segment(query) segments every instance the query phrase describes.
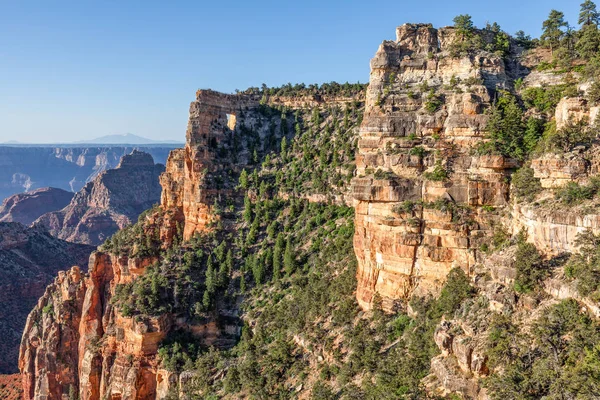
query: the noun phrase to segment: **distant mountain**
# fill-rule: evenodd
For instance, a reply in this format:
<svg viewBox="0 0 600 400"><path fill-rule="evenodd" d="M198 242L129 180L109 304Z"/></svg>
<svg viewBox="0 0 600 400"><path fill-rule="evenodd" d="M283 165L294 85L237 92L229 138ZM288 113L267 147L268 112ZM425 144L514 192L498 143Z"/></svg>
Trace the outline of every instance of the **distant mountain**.
<svg viewBox="0 0 600 400"><path fill-rule="evenodd" d="M139 145L144 144L178 144L184 142L176 141L157 141L128 133L126 134L122 134L110 135L104 136L90 140L79 141L74 143L83 144L135 144Z"/></svg>
<svg viewBox="0 0 600 400"><path fill-rule="evenodd" d="M22 143L15 140L9 140L11 141L1 142L0 144L4 144L11 145L20 144Z"/></svg>

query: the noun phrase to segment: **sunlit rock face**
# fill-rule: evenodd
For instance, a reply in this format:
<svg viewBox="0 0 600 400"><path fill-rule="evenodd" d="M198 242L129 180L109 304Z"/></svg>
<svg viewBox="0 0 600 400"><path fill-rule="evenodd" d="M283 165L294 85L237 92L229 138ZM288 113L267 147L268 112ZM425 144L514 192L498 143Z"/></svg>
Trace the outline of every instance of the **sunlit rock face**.
<svg viewBox="0 0 600 400"><path fill-rule="evenodd" d="M356 210L355 250L359 263L357 297L362 308L369 308L376 292L382 296L385 308L392 309L395 300L405 299L415 294L435 293L443 283L450 268L459 267L468 272L477 259L477 246L486 228L477 216L480 207L507 204L509 186L507 178L509 171L517 166L516 161L499 156L475 156L471 150L482 142L488 117L485 113L496 91L508 86L509 72L501 57L485 52L462 58L451 57L448 49L456 34L453 28L434 29L429 25L406 24L397 28L397 40L383 42L371 62L371 75L366 97L366 110L360 133L357 160L357 175L352 186ZM445 210L427 204L442 200L469 207L466 218L461 221ZM399 206L407 202L426 203L407 209Z"/></svg>

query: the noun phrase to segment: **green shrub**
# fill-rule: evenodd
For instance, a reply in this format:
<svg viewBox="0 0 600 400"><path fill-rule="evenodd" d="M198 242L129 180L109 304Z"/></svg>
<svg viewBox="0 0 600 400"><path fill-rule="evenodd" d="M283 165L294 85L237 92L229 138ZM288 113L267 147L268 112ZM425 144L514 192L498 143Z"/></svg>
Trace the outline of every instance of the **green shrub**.
<svg viewBox="0 0 600 400"><path fill-rule="evenodd" d="M566 185L560 188L556 189L555 196L558 200L568 205L576 205L583 201L592 199L597 194L600 187L600 178L595 177L591 179L589 184L585 185L580 185L575 182L570 182Z"/></svg>
<svg viewBox="0 0 600 400"><path fill-rule="evenodd" d="M515 256L515 261L516 275L514 287L517 292L525 293L537 289L543 280L548 277L550 272L547 265L543 261L541 256L535 245L526 242L524 237L521 236L519 239Z"/></svg>
<svg viewBox="0 0 600 400"><path fill-rule="evenodd" d="M438 161L435 166L433 171L423 173L424 180L425 179L431 181L444 181L448 179L448 173L441 164L442 163Z"/></svg>
<svg viewBox="0 0 600 400"><path fill-rule="evenodd" d="M530 202L534 200L537 194L539 194L543 189L541 185L540 180L534 177L534 172L532 168L524 166L511 175L512 189L513 187L512 193L515 197L517 201L526 201Z"/></svg>
<svg viewBox="0 0 600 400"><path fill-rule="evenodd" d="M398 214L402 214L406 213L408 214L412 213L415 209L417 205L417 203L413 201L408 200L394 206L392 211Z"/></svg>
<svg viewBox="0 0 600 400"><path fill-rule="evenodd" d="M425 156L426 152L425 148L421 146L415 146L409 150L409 155L416 156L420 158L422 158Z"/></svg>
<svg viewBox="0 0 600 400"><path fill-rule="evenodd" d="M577 96L576 84L570 83L557 85L551 86L534 87L528 88L522 91L522 98L527 108L535 108L538 112L550 114L553 114L556 107L560 101L565 96L570 95Z"/></svg>
<svg viewBox="0 0 600 400"><path fill-rule="evenodd" d="M600 104L600 82L596 80L594 80L590 86L587 92L587 98L591 106L594 106Z"/></svg>
<svg viewBox="0 0 600 400"><path fill-rule="evenodd" d="M576 244L579 248L578 252L570 256L565 267L565 272L568 278L576 280L577 289L582 296L592 296L595 301L600 300L600 238L589 231L579 234L576 240Z"/></svg>
<svg viewBox="0 0 600 400"><path fill-rule="evenodd" d="M440 95L436 95L433 89L431 89L427 97L427 100L424 105L427 112L431 114L432 114L439 110L444 103L444 98Z"/></svg>
<svg viewBox="0 0 600 400"><path fill-rule="evenodd" d="M446 315L451 318L453 313L457 310L463 301L471 297L475 294L475 290L471 285L468 277L461 268L454 268L448 273L446 283L440 294L435 307L439 316Z"/></svg>
<svg viewBox="0 0 600 400"><path fill-rule="evenodd" d="M542 147L544 151L567 152L572 151L574 147L579 146L589 147L592 143L593 139L597 137L598 131L598 126L589 126L585 119L576 123L572 121L568 122L563 128L557 130L555 125L549 125L548 129L544 132Z"/></svg>

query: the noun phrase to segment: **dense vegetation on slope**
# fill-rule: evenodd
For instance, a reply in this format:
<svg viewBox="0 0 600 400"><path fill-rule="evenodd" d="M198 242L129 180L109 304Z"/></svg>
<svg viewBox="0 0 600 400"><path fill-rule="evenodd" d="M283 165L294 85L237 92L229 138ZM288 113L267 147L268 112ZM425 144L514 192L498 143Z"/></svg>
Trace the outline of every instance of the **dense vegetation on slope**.
<svg viewBox="0 0 600 400"><path fill-rule="evenodd" d="M168 249L160 250L156 225L148 225L144 214L137 224L118 233L103 246L104 250L123 255L156 257L156 263L132 283L118 286L112 301L126 317L144 318L170 312L196 322L219 314L217 310L236 309L241 299L242 335L237 344L230 349L202 348L186 331L173 334L162 344L159 354L163 367L176 372L194 372L184 392L200 398L295 398L302 389L316 399L342 398L423 398L424 390L419 381L428 374L430 360L438 351L433 341L433 331L444 313L453 313L463 299L473 294L465 274L458 269L450 276L448 287L439 299L415 299L409 316L405 308L392 315L384 314L379 303L371 314L360 312L355 299L356 263L352 245L354 212L341 202L353 173L357 130L362 117L362 103L354 102L343 107L333 106L288 112L284 109L263 108L262 113L275 132L270 140L243 128L238 153L245 149L252 155L250 167L240 172L238 187L245 201L216 204L222 220L212 231L183 242L179 239ZM160 209L147 212L159 221ZM321 202L308 201L316 195ZM233 145L223 151L232 151Z"/></svg>
<svg viewBox="0 0 600 400"><path fill-rule="evenodd" d="M553 301L543 292L543 280L562 267L583 296L599 296L598 238L582 236L583 254L547 260L521 236L511 239L502 231L492 239L488 251L513 251L515 275L514 283L494 292L511 298L503 310L492 311L485 284L489 276L477 276L473 282L459 269L452 270L439 298L416 298L391 314L384 313L377 294L372 312L360 312L354 297L356 262L352 249L353 211L340 201L352 176L357 126L361 121L362 103L349 103L345 106L296 110L263 106L261 111L270 133L267 137L240 126L241 141L234 136L220 150L223 160L249 154L249 164L239 175L231 173L218 179L237 178L243 204L233 201L216 204L223 221L214 230L156 254L156 233L146 229L143 222L115 236L105 247L112 251L157 256L158 261L141 279L119 288L114 300L123 314L139 318L171 312L199 322L223 309L236 309L241 302L241 338L232 347L202 348L186 331L170 336L162 345L159 353L163 368L188 375L184 391L190 398L294 398L302 396L317 399L370 399L425 398L423 378L429 374L431 360L439 351L433 340L441 319L477 321L487 338L484 354L488 357L491 370L484 382L492 398L573 398L598 395L600 326L575 300ZM474 151L480 154L498 154L515 159L524 166L511 176L517 201L532 201L542 189L527 164L531 156L543 152L569 152L577 146L589 147L597 134L596 128L581 124L556 129L551 115L563 95L578 95L576 76L594 76L598 18L593 2L584 2L581 32L567 32L561 13L553 11L544 25L542 40L533 40L520 32L515 41L524 48L547 47L553 52L552 62L539 68L566 74L562 84L549 87L519 87L524 83L517 81L514 90L499 92L491 109L487 143ZM477 31L467 15L454 19L459 32L453 51L456 56L486 49L507 57L511 39L495 24ZM277 89L249 89L251 93L267 96L307 96L358 93L362 88L354 85L311 87L287 85ZM557 191L556 197L564 206L595 195L599 185L593 180L587 188L575 184ZM439 109L444 98L427 89L425 108L430 114ZM423 178L441 182L449 178L441 164ZM537 314L524 316L518 312L525 301L533 301ZM449 207L447 202L422 206ZM590 63L582 69L579 59Z"/></svg>

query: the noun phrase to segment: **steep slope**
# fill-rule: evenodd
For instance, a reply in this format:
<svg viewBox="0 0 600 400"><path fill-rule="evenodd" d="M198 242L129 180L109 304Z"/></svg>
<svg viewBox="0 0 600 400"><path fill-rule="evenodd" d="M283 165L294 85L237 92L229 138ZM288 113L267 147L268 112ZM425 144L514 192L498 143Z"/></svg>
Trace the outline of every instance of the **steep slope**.
<svg viewBox="0 0 600 400"><path fill-rule="evenodd" d="M172 152L162 178L162 205L143 214L138 223L116 233L91 258L88 276L75 269L59 275L30 314L22 342L19 362L26 398L51 399L69 394L82 399L261 398L300 399L430 399L595 398L599 390L600 241L596 224L599 203L597 111L591 88L599 84L574 77L575 70L547 70L545 48L528 51L493 24L481 30L469 27L435 29L427 24L399 26L395 42L383 42L371 64L371 80L364 99L362 85L285 86L281 88L255 88L232 96L201 89L190 107L186 147Z"/></svg>
<svg viewBox="0 0 600 400"><path fill-rule="evenodd" d="M31 191L39 188L48 187L58 188L72 192L77 192L102 172L117 166L123 156L129 154L134 150L142 151L152 155L156 163L164 164L170 151L178 145L144 146L129 147L125 146L65 146L61 147L43 146L6 146L0 146L0 201L14 194Z"/></svg>
<svg viewBox="0 0 600 400"><path fill-rule="evenodd" d="M76 265L85 270L87 266L87 261L93 248L89 246L68 243L53 237L40 228L27 228L17 223L0 223L0 333L2 337L0 344L0 373L15 373L17 366L18 346L27 315L58 271Z"/></svg>
<svg viewBox="0 0 600 400"><path fill-rule="evenodd" d="M74 193L55 188L42 188L27 193L23 193L11 196L4 201L0 208L0 222L18 222L25 225L29 225L42 215L49 212L60 210L69 204L73 197Z"/></svg>
<svg viewBox="0 0 600 400"><path fill-rule="evenodd" d="M518 162L501 156L473 154L473 149L485 140L485 129L489 116L485 113L497 91L511 85L504 61L500 56L484 51L452 58L449 53L457 34L454 28L435 29L428 25L407 24L397 28L395 42L383 42L371 62L371 76L367 94L365 117L361 127L357 163L357 175L352 186L357 211L355 249L359 261L357 298L362 307L369 308L376 292L382 296L387 309L393 309L393 301L438 291L448 272L456 266L468 273L477 260L479 241L487 227L477 216L482 208L505 205L508 199L507 177Z"/></svg>
<svg viewBox="0 0 600 400"><path fill-rule="evenodd" d="M295 102L300 107L313 103L317 112L322 105L326 120L321 122L321 113L312 123L315 128L358 116L354 97L341 96L328 103L319 96L275 97L261 105L261 97L269 95L253 92L237 95L227 95L210 91L199 91L190 109L186 148L172 152L161 180L163 186L162 205L142 215L139 223L116 234L90 258L90 275L82 276L76 268L58 277L31 314L22 341L20 363L27 398L55 398L70 391L78 392L81 399L116 398L161 398L178 384L176 375L167 368L167 347L159 354L159 348L179 337L192 337L198 349L213 345L219 348L229 348L237 342L240 334L240 269L245 250L236 246L234 254L225 255L225 245L244 224L239 222L244 191L237 189L237 178L245 168L249 170L260 167L263 160L274 174L282 163L273 151L282 148L282 137L294 131L293 122L301 131L304 112L298 111L294 122L290 120L292 112L286 105ZM285 177L272 176L259 185L251 176L258 193L274 195L273 207L281 207L278 191L268 189L279 178L293 183L298 171L285 168ZM306 175L304 188L293 185L281 195L309 195L321 186L312 188ZM350 166L351 150L337 161ZM321 168L322 182L327 182L330 170ZM332 148L322 156L331 157ZM223 242L218 252L214 246ZM346 146L339 140L335 146ZM218 273L213 263L219 262Z"/></svg>
<svg viewBox="0 0 600 400"><path fill-rule="evenodd" d="M71 242L95 245L99 245L108 237L118 230L136 221L141 213L155 204L160 200L161 189L158 181L160 175L164 170L164 166L155 164L151 155L134 150L131 154L123 156L118 166L102 173L77 193L69 204L61 210L44 214L34 223L46 228L50 233L57 237Z"/></svg>

